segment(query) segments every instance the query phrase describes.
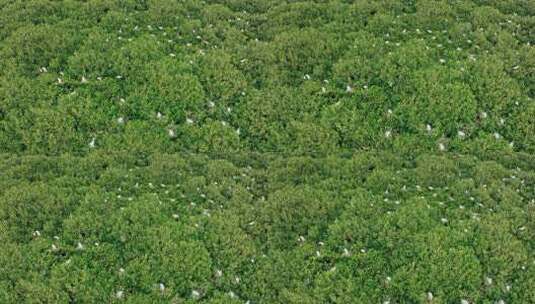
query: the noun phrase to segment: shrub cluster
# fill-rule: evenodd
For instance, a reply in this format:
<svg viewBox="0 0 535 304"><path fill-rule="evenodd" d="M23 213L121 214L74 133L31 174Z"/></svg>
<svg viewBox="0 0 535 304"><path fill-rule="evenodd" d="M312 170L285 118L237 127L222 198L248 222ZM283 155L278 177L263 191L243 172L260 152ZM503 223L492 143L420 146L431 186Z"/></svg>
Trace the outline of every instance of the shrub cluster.
<svg viewBox="0 0 535 304"><path fill-rule="evenodd" d="M535 231L533 155L489 155L485 157L423 155L413 162L385 152L363 152L352 156L319 158L305 157L282 157L263 154L236 154L227 158L174 154L155 154L143 160L123 154L94 154L88 157L37 157L3 158L0 167L4 173L1 181L0 212L2 249L0 253L0 303L126 302L131 303L316 303L392 302L401 303L455 303L463 299L475 303L493 303L500 300L510 303L533 303Z"/></svg>
<svg viewBox="0 0 535 304"><path fill-rule="evenodd" d="M29 1L2 1L0 39L0 152L57 155L65 153L84 155L91 149L114 151L127 150L149 153L244 151L280 152L297 154L370 149L391 149L405 153L437 151L439 147L456 152L475 153L487 150L534 152L534 85L535 53L532 46L535 6L529 2L477 1L462 0L454 5L444 1L290 1L137 1L64 1L33 0Z"/></svg>

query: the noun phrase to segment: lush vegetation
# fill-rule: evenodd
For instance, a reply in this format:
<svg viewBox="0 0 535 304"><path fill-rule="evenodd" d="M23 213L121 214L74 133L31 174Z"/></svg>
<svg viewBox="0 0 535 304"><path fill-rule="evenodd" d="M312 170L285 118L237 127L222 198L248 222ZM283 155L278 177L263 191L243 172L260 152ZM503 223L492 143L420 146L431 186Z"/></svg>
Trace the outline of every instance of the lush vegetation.
<svg viewBox="0 0 535 304"><path fill-rule="evenodd" d="M354 0L295 1L265 0L0 0L0 295L0 303L484 303L535 303L535 47L535 2L522 0L376 1Z"/></svg>

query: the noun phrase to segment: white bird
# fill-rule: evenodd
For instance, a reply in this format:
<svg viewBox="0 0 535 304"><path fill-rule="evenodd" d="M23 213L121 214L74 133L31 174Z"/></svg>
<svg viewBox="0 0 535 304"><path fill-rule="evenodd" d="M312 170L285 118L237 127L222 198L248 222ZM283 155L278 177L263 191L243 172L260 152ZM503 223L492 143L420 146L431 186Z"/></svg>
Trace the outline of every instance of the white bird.
<svg viewBox="0 0 535 304"><path fill-rule="evenodd" d="M121 290L120 290L116 292L115 297L118 299L122 299L124 295L124 292Z"/></svg>
<svg viewBox="0 0 535 304"><path fill-rule="evenodd" d="M460 130L458 131L458 135L460 138L464 138L466 135L464 131Z"/></svg>
<svg viewBox="0 0 535 304"><path fill-rule="evenodd" d="M165 290L165 285L162 283L160 283L159 286L159 290L162 292L166 291Z"/></svg>
<svg viewBox="0 0 535 304"><path fill-rule="evenodd" d="M170 129L168 131L168 135L172 138L176 137L176 134L174 130Z"/></svg>
<svg viewBox="0 0 535 304"><path fill-rule="evenodd" d="M426 130L429 132L433 131L432 130L432 126L429 124L426 125Z"/></svg>
<svg viewBox="0 0 535 304"><path fill-rule="evenodd" d="M389 130L388 129L385 133L385 137L388 138L392 137L391 136L391 131Z"/></svg>
<svg viewBox="0 0 535 304"><path fill-rule="evenodd" d="M438 146L440 151L445 151L446 149L445 145L443 143L439 143L439 145Z"/></svg>
<svg viewBox="0 0 535 304"><path fill-rule="evenodd" d="M352 93L353 92L353 88L351 86L347 85L346 88L346 92L348 93Z"/></svg>
<svg viewBox="0 0 535 304"><path fill-rule="evenodd" d="M89 144L90 149L91 148L95 148L95 138L93 137Z"/></svg>
<svg viewBox="0 0 535 304"><path fill-rule="evenodd" d="M59 84L63 84L64 82L61 78L57 78L58 85Z"/></svg>
<svg viewBox="0 0 535 304"><path fill-rule="evenodd" d="M79 242L78 241L76 249L79 250L83 250L84 248L84 246Z"/></svg>
<svg viewBox="0 0 535 304"><path fill-rule="evenodd" d="M117 121L119 124L123 124L124 122L124 118L123 117L119 117L117 120Z"/></svg>
<svg viewBox="0 0 535 304"><path fill-rule="evenodd" d="M196 290L192 290L192 296L194 299L198 299L200 296L200 292Z"/></svg>
<svg viewBox="0 0 535 304"><path fill-rule="evenodd" d="M469 301L465 299L461 299L461 304L470 304L470 302Z"/></svg>
<svg viewBox="0 0 535 304"><path fill-rule="evenodd" d="M81 82L82 83L86 83L89 81L83 76L82 75Z"/></svg>
<svg viewBox="0 0 535 304"><path fill-rule="evenodd" d="M193 124L194 121L192 119L188 118L187 117L186 122L189 124Z"/></svg>
<svg viewBox="0 0 535 304"><path fill-rule="evenodd" d="M427 299L428 301L432 301L434 297L432 293L431 292L427 292Z"/></svg>

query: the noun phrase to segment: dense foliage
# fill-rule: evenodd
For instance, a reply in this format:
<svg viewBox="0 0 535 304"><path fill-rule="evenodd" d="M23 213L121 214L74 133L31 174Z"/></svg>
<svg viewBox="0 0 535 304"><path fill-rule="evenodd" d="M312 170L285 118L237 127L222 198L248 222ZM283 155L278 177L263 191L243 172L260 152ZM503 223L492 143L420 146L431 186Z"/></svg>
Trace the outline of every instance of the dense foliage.
<svg viewBox="0 0 535 304"><path fill-rule="evenodd" d="M522 0L287 1L273 0L0 0L0 283L0 303L508 303L535 303L535 47L535 2Z"/></svg>

